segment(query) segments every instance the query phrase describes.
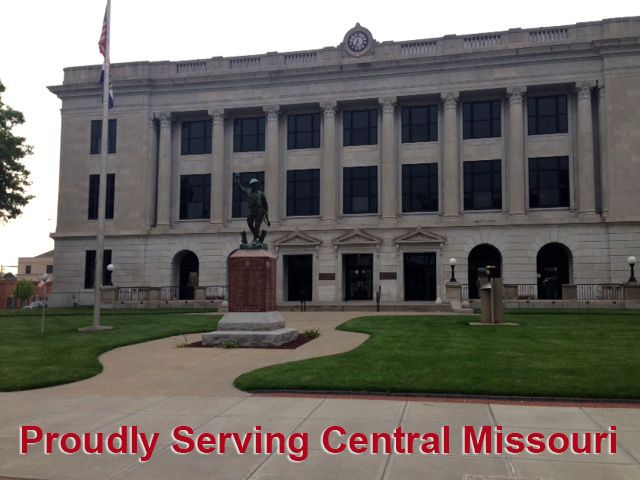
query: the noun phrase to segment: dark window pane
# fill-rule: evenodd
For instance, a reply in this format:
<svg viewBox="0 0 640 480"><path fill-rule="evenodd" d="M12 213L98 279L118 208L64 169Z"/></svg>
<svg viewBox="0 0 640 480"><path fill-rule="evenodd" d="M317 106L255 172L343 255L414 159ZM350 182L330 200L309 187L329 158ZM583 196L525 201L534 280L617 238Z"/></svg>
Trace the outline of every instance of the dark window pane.
<svg viewBox="0 0 640 480"><path fill-rule="evenodd" d="M182 139L181 152L183 155L202 154L210 154L212 146L212 120L202 120L200 121L186 121L182 122Z"/></svg>
<svg viewBox="0 0 640 480"><path fill-rule="evenodd" d="M501 137L501 119L500 115L501 101L493 101L471 102L465 102L463 105L463 139L486 138L497 137Z"/></svg>
<svg viewBox="0 0 640 480"><path fill-rule="evenodd" d="M106 191L107 195L106 202L105 219L113 219L114 217L115 188L115 174L107 174L107 187Z"/></svg>
<svg viewBox="0 0 640 480"><path fill-rule="evenodd" d="M231 179L233 187L232 188L232 218L238 218L247 217L249 210L246 195L242 192L236 183L235 179L233 176ZM243 172L238 174L242 185L247 188L251 179L256 178L258 181L258 190L265 191L264 186L264 171L256 171L254 172Z"/></svg>
<svg viewBox="0 0 640 480"><path fill-rule="evenodd" d="M201 219L210 218L210 200L211 178L210 174L202 175L183 175L180 179L180 219Z"/></svg>
<svg viewBox="0 0 640 480"><path fill-rule="evenodd" d="M291 170L287 171L287 216L314 215L319 215L319 169L311 169L309 170Z"/></svg>
<svg viewBox="0 0 640 480"><path fill-rule="evenodd" d="M402 112L403 125L402 125L403 143L437 141L437 107L433 105L430 106L403 107Z"/></svg>
<svg viewBox="0 0 640 480"><path fill-rule="evenodd" d="M403 188L402 195L402 208L403 212L438 211L438 168L436 163L426 164L404 165L402 167Z"/></svg>
<svg viewBox="0 0 640 480"><path fill-rule="evenodd" d="M372 110L349 111L343 113L343 146L370 145L377 144L377 110L371 109Z"/></svg>
<svg viewBox="0 0 640 480"><path fill-rule="evenodd" d="M101 154L102 125L102 120L92 120L91 125L90 154ZM110 119L108 123L108 147L107 152L110 154L116 153L116 143L117 123L116 119Z"/></svg>
<svg viewBox="0 0 640 480"><path fill-rule="evenodd" d="M468 161L463 163L464 181L464 210L497 209L502 208L501 184L501 160L488 160L486 161Z"/></svg>
<svg viewBox="0 0 640 480"><path fill-rule="evenodd" d="M565 207L569 207L569 184L568 157L549 157L545 158L529 158L529 204L530 208L544 208Z"/></svg>
<svg viewBox="0 0 640 480"><path fill-rule="evenodd" d="M364 213L376 213L378 208L377 205L377 167L356 167L344 168L343 173L343 210L345 214Z"/></svg>
<svg viewBox="0 0 640 480"><path fill-rule="evenodd" d="M88 210L88 219L93 220L98 218L99 187L99 175L95 174L89 176L89 187Z"/></svg>
<svg viewBox="0 0 640 480"><path fill-rule="evenodd" d="M85 253L84 282L84 289L93 289L95 284L96 250L87 250ZM107 271L107 267L112 261L112 251L105 249L103 252L103 270L102 281L103 285L111 285L111 279L112 272Z"/></svg>
<svg viewBox="0 0 640 480"><path fill-rule="evenodd" d="M557 96L535 97L530 97L527 104L528 112L528 131L529 135L567 133L567 99L566 95L559 95Z"/></svg>
<svg viewBox="0 0 640 480"><path fill-rule="evenodd" d="M253 118L239 118L234 121L234 152L264 151L265 119L264 117L255 117Z"/></svg>

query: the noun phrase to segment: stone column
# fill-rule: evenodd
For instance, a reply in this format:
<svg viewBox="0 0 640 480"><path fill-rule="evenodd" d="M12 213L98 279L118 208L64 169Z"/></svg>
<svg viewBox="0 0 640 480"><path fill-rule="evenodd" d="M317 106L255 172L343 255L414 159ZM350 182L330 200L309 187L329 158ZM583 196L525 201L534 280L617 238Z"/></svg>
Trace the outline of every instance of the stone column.
<svg viewBox="0 0 640 480"><path fill-rule="evenodd" d="M319 105L323 112L322 153L321 184L320 192L321 200L321 213L323 220L336 221L337 192L339 191L339 186L336 173L337 169L336 148L336 102L324 102Z"/></svg>
<svg viewBox="0 0 640 480"><path fill-rule="evenodd" d="M513 215L523 215L525 211L525 197L527 190L525 187L525 176L524 135L523 102L523 97L527 87L511 87L507 89L509 101L509 118L508 175L509 197L508 201L509 209L509 213Z"/></svg>
<svg viewBox="0 0 640 480"><path fill-rule="evenodd" d="M157 210L157 226L170 226L171 210L171 170L172 144L171 146L172 126L171 113L164 113L155 114L160 123L159 152L158 179Z"/></svg>
<svg viewBox="0 0 640 480"><path fill-rule="evenodd" d="M226 160L224 156L225 149L224 142L224 109L213 109L208 111L212 118L213 123L212 132L212 136L213 150L211 172L212 172L211 191L211 205L210 209L211 215L211 223L217 225L222 225L224 220L224 202L225 162Z"/></svg>
<svg viewBox="0 0 640 480"><path fill-rule="evenodd" d="M595 177L594 172L593 129L591 95L592 82L576 82L577 100L578 124L578 186L579 212L582 214L591 214L595 213Z"/></svg>
<svg viewBox="0 0 640 480"><path fill-rule="evenodd" d="M265 187L265 192L269 206L269 217L272 223L276 224L280 218L279 197L280 199L280 165L278 124L279 114L279 106L275 105L263 107L264 111L267 115L266 130L265 134L266 150Z"/></svg>
<svg viewBox="0 0 640 480"><path fill-rule="evenodd" d="M459 215L460 209L459 201L460 193L459 152L459 140L457 110L459 96L459 92L448 92L441 94L443 106L443 144L444 150L442 162L442 193L443 204L441 208L445 217L455 217Z"/></svg>
<svg viewBox="0 0 640 480"><path fill-rule="evenodd" d="M397 191L398 187L397 174L397 162L395 144L395 117L396 97L379 99L382 109L381 135L382 153L380 184L380 200L382 215L383 219L395 219L397 212Z"/></svg>

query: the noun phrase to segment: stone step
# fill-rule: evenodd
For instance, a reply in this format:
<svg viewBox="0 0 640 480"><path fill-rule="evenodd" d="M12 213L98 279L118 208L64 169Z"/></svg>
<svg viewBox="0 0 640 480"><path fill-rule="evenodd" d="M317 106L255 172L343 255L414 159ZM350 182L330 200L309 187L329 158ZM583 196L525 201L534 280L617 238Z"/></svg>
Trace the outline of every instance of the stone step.
<svg viewBox="0 0 640 480"><path fill-rule="evenodd" d="M280 346L295 340L298 336L298 330L290 328L280 328L275 330L263 331L248 330L224 331L219 330L203 334L202 337L202 342L204 346L211 346L224 345L228 343L240 347L261 347Z"/></svg>

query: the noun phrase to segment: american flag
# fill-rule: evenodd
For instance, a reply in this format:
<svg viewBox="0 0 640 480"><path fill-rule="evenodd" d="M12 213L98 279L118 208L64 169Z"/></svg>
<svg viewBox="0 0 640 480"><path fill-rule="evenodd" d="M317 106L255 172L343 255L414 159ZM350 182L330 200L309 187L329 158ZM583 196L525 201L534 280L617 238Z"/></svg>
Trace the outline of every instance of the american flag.
<svg viewBox="0 0 640 480"><path fill-rule="evenodd" d="M105 64L110 61L107 57L107 47L109 30L108 26L109 18L110 1L108 0L107 1L100 38L98 44L100 53L104 56L104 61L99 81L99 85L104 89ZM114 107L113 92L111 85L111 79L109 79L109 92L108 109L112 109Z"/></svg>
<svg viewBox="0 0 640 480"><path fill-rule="evenodd" d="M108 3L105 11L102 28L98 44L100 53L106 58L107 31L108 21L108 15L107 17L108 9Z"/></svg>

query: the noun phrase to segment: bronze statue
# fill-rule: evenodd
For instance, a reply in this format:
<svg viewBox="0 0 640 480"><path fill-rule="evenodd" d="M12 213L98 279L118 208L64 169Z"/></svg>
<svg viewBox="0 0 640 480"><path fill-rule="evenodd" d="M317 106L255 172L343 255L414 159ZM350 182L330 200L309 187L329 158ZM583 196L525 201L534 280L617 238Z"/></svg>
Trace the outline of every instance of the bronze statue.
<svg viewBox="0 0 640 480"><path fill-rule="evenodd" d="M268 204L265 194L257 189L259 181L253 177L249 182L249 188L244 187L241 183L238 175L234 175L237 184L241 190L247 197L249 212L247 218L247 223L249 228L253 235L253 244L263 244L266 236L266 230L260 230L263 220L266 222L267 226L271 226L268 216ZM246 236L243 231L243 243L246 243Z"/></svg>

